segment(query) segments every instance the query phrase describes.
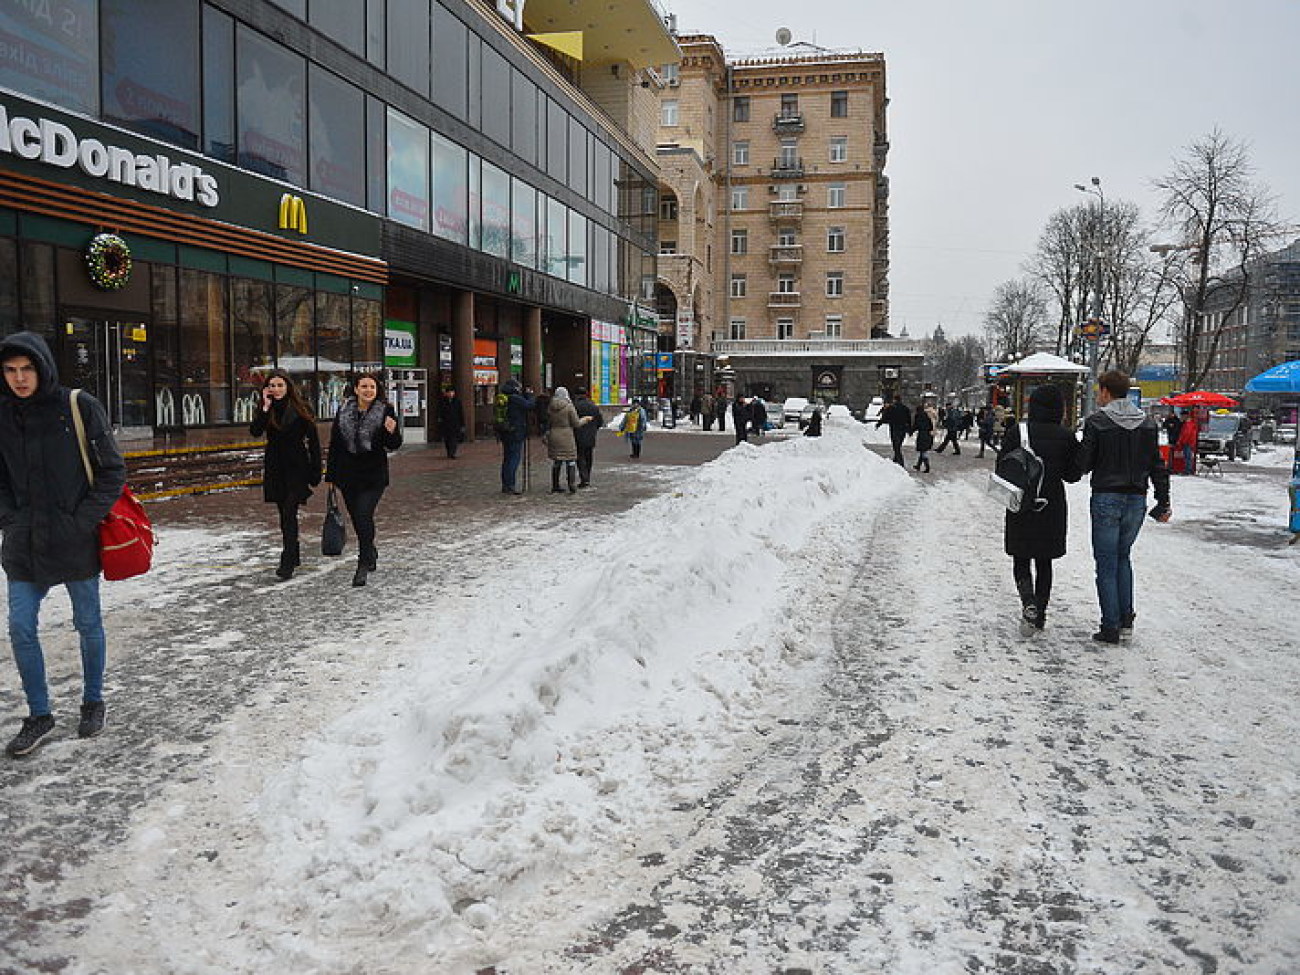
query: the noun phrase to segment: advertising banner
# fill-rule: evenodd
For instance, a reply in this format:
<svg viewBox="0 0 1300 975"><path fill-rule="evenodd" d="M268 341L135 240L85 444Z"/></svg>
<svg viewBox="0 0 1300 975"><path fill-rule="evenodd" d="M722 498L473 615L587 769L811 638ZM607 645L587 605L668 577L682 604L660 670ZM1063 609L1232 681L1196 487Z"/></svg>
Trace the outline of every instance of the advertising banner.
<svg viewBox="0 0 1300 975"><path fill-rule="evenodd" d="M384 359L386 367L414 367L418 365L417 344L416 346L417 324L396 320L385 320L384 343Z"/></svg>
<svg viewBox="0 0 1300 975"><path fill-rule="evenodd" d="M497 345L494 340L486 339L474 339L474 361L473 366L474 382L475 386L494 386L499 384L497 362Z"/></svg>

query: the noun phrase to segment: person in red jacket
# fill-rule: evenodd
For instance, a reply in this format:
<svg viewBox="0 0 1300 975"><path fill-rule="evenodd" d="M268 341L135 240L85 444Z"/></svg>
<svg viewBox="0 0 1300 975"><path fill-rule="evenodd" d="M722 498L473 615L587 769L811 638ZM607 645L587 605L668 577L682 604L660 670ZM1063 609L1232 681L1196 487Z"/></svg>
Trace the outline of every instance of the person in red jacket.
<svg viewBox="0 0 1300 975"><path fill-rule="evenodd" d="M1189 413L1184 419L1176 441L1176 448L1181 449L1183 460L1183 473L1187 475L1195 474L1196 454L1200 425L1193 414Z"/></svg>

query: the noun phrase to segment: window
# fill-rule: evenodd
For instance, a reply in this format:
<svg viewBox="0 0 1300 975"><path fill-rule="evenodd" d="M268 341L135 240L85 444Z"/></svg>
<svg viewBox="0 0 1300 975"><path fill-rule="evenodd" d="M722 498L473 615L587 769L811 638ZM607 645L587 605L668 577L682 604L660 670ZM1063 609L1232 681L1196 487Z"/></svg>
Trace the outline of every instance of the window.
<svg viewBox="0 0 1300 975"><path fill-rule="evenodd" d="M732 274L730 281L730 296L733 298L743 298L747 296L747 277L743 274Z"/></svg>
<svg viewBox="0 0 1300 975"><path fill-rule="evenodd" d="M799 188L796 184L785 182L781 182L777 188L777 199L781 202L796 202L798 199L798 192Z"/></svg>
<svg viewBox="0 0 1300 975"><path fill-rule="evenodd" d="M797 242L797 236L794 230L786 228L782 228L778 230L777 241L778 246L794 246Z"/></svg>
<svg viewBox="0 0 1300 975"><path fill-rule="evenodd" d="M735 255L743 255L748 253L748 234L747 230L739 229L733 229L731 235L731 253Z"/></svg>
<svg viewBox="0 0 1300 975"><path fill-rule="evenodd" d="M781 168L796 168L798 159L798 140L793 138L782 138L780 148L780 164Z"/></svg>
<svg viewBox="0 0 1300 975"><path fill-rule="evenodd" d="M778 275L777 288L778 293L785 294L793 294L797 293L795 274L791 273L782 273Z"/></svg>
<svg viewBox="0 0 1300 975"><path fill-rule="evenodd" d="M842 297L844 293L844 277L843 272L828 272L826 276L826 297Z"/></svg>
<svg viewBox="0 0 1300 975"><path fill-rule="evenodd" d="M749 161L749 141L738 141L733 144L733 153L732 155L733 165L738 166L748 165Z"/></svg>
<svg viewBox="0 0 1300 975"><path fill-rule="evenodd" d="M842 227L829 227L827 234L827 251L831 253L841 253L845 251L845 229Z"/></svg>
<svg viewBox="0 0 1300 975"><path fill-rule="evenodd" d="M777 338L780 340L788 340L793 338L794 326L794 320L791 318L779 318L776 323L777 327Z"/></svg>
<svg viewBox="0 0 1300 975"><path fill-rule="evenodd" d="M846 184L842 183L833 183L828 185L828 202L827 204L829 208L843 208L846 204Z"/></svg>
<svg viewBox="0 0 1300 975"><path fill-rule="evenodd" d="M798 98L797 94L789 93L783 93L781 96L780 113L782 117L793 117L798 115Z"/></svg>
<svg viewBox="0 0 1300 975"><path fill-rule="evenodd" d="M199 74L198 65L199 7L194 4L152 4L148 16L129 16L128 9L137 6L120 0L102 0L103 117L138 132L190 149L199 149ZM67 23L78 19L76 14L67 12L85 4L57 6L60 29L51 28L48 42L65 41L76 29ZM55 55L30 53L50 50L45 43L31 46L20 45L11 49L5 65L29 58L36 62ZM72 67L59 55L49 70L52 76ZM48 8L44 13L32 12L18 19L52 20ZM27 8L35 12L42 5Z"/></svg>
<svg viewBox="0 0 1300 975"><path fill-rule="evenodd" d="M825 336L828 338L840 338L842 335L842 316L838 315L827 315L825 319Z"/></svg>
<svg viewBox="0 0 1300 975"><path fill-rule="evenodd" d="M733 340L744 340L746 336L746 320L743 318L735 318L730 321L730 338Z"/></svg>
<svg viewBox="0 0 1300 975"><path fill-rule="evenodd" d="M670 85L675 85L680 83L680 77L679 66L676 62L660 66L657 70L663 80Z"/></svg>
<svg viewBox="0 0 1300 975"><path fill-rule="evenodd" d="M679 123L679 101L676 99L665 99L661 104L661 125L666 126L677 126Z"/></svg>
<svg viewBox="0 0 1300 975"><path fill-rule="evenodd" d="M661 240L659 247L659 255L675 255L677 252L677 242L674 240Z"/></svg>
<svg viewBox="0 0 1300 975"><path fill-rule="evenodd" d="M429 229L429 160L430 134L424 126L390 108L387 115L388 177L387 215L393 220L418 229ZM508 184L504 196L508 208Z"/></svg>
<svg viewBox="0 0 1300 975"><path fill-rule="evenodd" d="M733 122L748 122L750 119L750 99L746 96L739 96L734 98L733 103Z"/></svg>
<svg viewBox="0 0 1300 975"><path fill-rule="evenodd" d="M749 186L733 186L731 193L731 209L736 210L743 210L748 207L749 193Z"/></svg>
<svg viewBox="0 0 1300 975"><path fill-rule="evenodd" d="M465 149L439 134L433 133L433 193L434 215L432 228L435 235L462 244L466 243L469 214L468 207L469 190L467 154Z"/></svg>
<svg viewBox="0 0 1300 975"><path fill-rule="evenodd" d="M831 108L830 113L831 117L848 117L848 91L833 91L831 94Z"/></svg>
<svg viewBox="0 0 1300 975"><path fill-rule="evenodd" d="M665 195L660 198L660 219L664 221L674 221L678 219L679 214L677 197L671 195Z"/></svg>
<svg viewBox="0 0 1300 975"><path fill-rule="evenodd" d="M364 96L361 90L343 81L336 76L313 64L309 66L308 132L310 185L314 191L360 206L365 206L365 169Z"/></svg>
<svg viewBox="0 0 1300 975"><path fill-rule="evenodd" d="M436 102L462 120L467 116L469 58L467 30L462 21L448 11L442 3L434 3L433 10L434 56L433 61L433 95Z"/></svg>
<svg viewBox="0 0 1300 975"><path fill-rule="evenodd" d="M405 3L387 5L387 70L392 77L422 95L429 97L432 64L430 28L431 18L428 0L413 0ZM507 115L504 124L509 125L509 84L489 86L503 92ZM496 57L501 73L488 74L484 67L484 77L496 79L507 77L504 59ZM486 57L496 53L486 45L483 52ZM484 111L484 124L488 122L489 114L485 104Z"/></svg>
<svg viewBox="0 0 1300 975"><path fill-rule="evenodd" d="M833 163L841 163L847 161L847 137L839 136L835 137L831 137L829 145L829 161Z"/></svg>
<svg viewBox="0 0 1300 975"><path fill-rule="evenodd" d="M305 132L306 108L306 60L251 29L240 26L237 33L237 62L246 80L237 89L238 134L238 162L243 168L299 185L307 185Z"/></svg>

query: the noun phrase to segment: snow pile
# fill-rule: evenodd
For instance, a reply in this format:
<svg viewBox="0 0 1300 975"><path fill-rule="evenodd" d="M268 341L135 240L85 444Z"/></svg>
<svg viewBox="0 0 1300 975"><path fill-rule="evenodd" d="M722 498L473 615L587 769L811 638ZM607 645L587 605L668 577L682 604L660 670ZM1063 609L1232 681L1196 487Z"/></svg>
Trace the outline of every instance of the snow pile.
<svg viewBox="0 0 1300 975"><path fill-rule="evenodd" d="M856 429L759 448L743 445L690 474L678 489L579 535L545 539L545 548L515 562L497 558L490 587L466 607L438 607L415 631L406 666L384 690L334 724L300 761L271 782L256 814L268 836L261 862L275 865L274 876L262 878L253 915L264 924L265 949L309 963L331 942L383 931L445 941L444 925L458 917L474 928L492 925L496 894L516 881L539 880L603 842L611 829L645 820L648 810L697 799L712 760L726 751L730 732L746 728L799 669L818 662L800 607L808 591L848 584L827 575L852 564L857 535L851 526L873 516L883 500L911 484L903 472L864 448Z"/></svg>

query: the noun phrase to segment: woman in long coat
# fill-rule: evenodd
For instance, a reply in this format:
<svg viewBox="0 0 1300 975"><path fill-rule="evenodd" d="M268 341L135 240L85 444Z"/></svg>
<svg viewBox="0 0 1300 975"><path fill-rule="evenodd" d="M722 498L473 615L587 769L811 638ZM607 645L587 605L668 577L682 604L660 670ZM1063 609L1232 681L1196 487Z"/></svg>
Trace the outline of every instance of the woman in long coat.
<svg viewBox="0 0 1300 975"><path fill-rule="evenodd" d="M547 430L545 436L549 458L552 462L552 493L561 493L560 479L561 467L565 469L568 493L576 493L576 472L577 450L575 430L592 419L588 416L579 416L566 387L555 388L548 407Z"/></svg>
<svg viewBox="0 0 1300 975"><path fill-rule="evenodd" d="M1066 553L1068 512L1063 482L1077 482L1082 475L1078 462L1079 444L1073 432L1062 426L1065 410L1064 399L1059 386L1044 383L1033 390L1029 400L1027 429L1031 448L1043 463L1044 473L1040 496L1048 502L1040 509L1028 504L1020 512L1006 512L1004 538L1005 552L1013 558L1013 576L1022 605L1021 628L1026 635L1043 628L1053 582L1053 561ZM1020 426L1010 424L1003 435L999 458L1020 445Z"/></svg>
<svg viewBox="0 0 1300 975"><path fill-rule="evenodd" d="M282 551L276 575L287 580L301 563L298 520L298 510L312 495L311 487L319 484L321 479L321 449L314 416L287 372L276 368L268 373L261 391L261 404L250 425L250 434L256 438L266 434L267 440L264 456L263 500L277 505L282 541Z"/></svg>
<svg viewBox="0 0 1300 975"><path fill-rule="evenodd" d="M354 383L354 395L346 399L334 419L327 463L326 480L340 489L358 540L358 563L352 582L352 586L365 586L367 575L377 569L376 534L374 512L389 482L388 452L396 450L402 445L402 432L394 407L385 398L377 376L363 373Z"/></svg>
<svg viewBox="0 0 1300 975"><path fill-rule="evenodd" d="M936 425L934 415L923 405L918 405L915 410L912 424L916 437L917 460L913 466L914 470L920 471L923 466L925 474L930 472L930 465L928 453L934 446L934 433Z"/></svg>

